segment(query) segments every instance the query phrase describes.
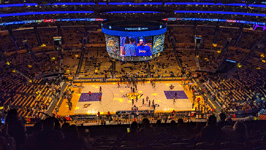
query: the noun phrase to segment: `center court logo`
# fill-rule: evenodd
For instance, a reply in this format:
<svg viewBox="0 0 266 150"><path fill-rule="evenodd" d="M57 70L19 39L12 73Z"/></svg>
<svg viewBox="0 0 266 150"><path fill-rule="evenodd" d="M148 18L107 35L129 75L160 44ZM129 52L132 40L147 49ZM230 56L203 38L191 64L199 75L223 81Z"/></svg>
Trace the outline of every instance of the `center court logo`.
<svg viewBox="0 0 266 150"><path fill-rule="evenodd" d="M91 104L84 104L83 106L84 108L88 108Z"/></svg>
<svg viewBox="0 0 266 150"><path fill-rule="evenodd" d="M140 98L142 95L139 93L131 93L127 94L127 96L129 99L133 99Z"/></svg>

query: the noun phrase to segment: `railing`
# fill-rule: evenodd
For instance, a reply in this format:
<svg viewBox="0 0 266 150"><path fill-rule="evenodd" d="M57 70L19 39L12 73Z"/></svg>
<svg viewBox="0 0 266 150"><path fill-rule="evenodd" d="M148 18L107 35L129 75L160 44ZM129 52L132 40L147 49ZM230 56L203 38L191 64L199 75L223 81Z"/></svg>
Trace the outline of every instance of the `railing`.
<svg viewBox="0 0 266 150"><path fill-rule="evenodd" d="M57 112L58 111L60 107L63 102L64 98L64 96L65 95L61 96L55 107L55 109L54 110L56 114ZM62 92L64 93L68 88L68 85L66 85L66 86Z"/></svg>
<svg viewBox="0 0 266 150"><path fill-rule="evenodd" d="M59 98L58 99L54 98L50 104L47 109L46 114L41 117L42 119L46 117L44 116L48 116L46 115L52 116L53 112L55 108L59 101L59 104L63 102L60 102L63 100L62 96L63 96L65 89L67 86L66 82L65 81L60 90Z"/></svg>
<svg viewBox="0 0 266 150"><path fill-rule="evenodd" d="M72 81L75 83L90 82L121 82L120 78L76 78ZM185 77L160 77L162 78L158 77L141 77L143 78L138 78L136 79L140 82L142 82L144 78L146 82L147 81L151 81L149 80L158 81L181 81L183 78L183 80L187 80L187 78ZM126 82L128 81L122 80L122 82Z"/></svg>
<svg viewBox="0 0 266 150"><path fill-rule="evenodd" d="M209 106L213 107L211 108L214 109L215 109L217 113L220 113L221 111L221 107L211 99L210 95L209 95L205 93L203 94L206 95L208 99L207 104L208 102ZM195 83L197 83L198 86L202 89L204 89L202 84L198 82L194 79L191 80Z"/></svg>
<svg viewBox="0 0 266 150"><path fill-rule="evenodd" d="M99 115L101 116L93 115L71 115L68 121L66 122L72 123L76 123L76 125L80 125L82 124L87 126L90 125L107 125L126 124L130 124L134 121L141 123L144 118L148 118L150 121L150 123L156 123L158 119L162 121L160 122L170 123L172 120L177 121L181 118L186 122L191 122L189 121L198 122L205 122L208 115L209 114L202 114L201 112L197 111L183 111L168 113L152 113L154 112L146 113L140 110L140 114L136 114L131 111L124 111L127 113L117 113L114 115Z"/></svg>
<svg viewBox="0 0 266 150"><path fill-rule="evenodd" d="M62 120L66 119L66 122L70 123L74 123L77 125L91 126L94 125L109 125L126 124L130 124L134 121L139 122L137 123L142 123L142 120L145 118L149 119L150 123L156 123L158 119L159 120L163 123L169 123L173 120L177 122L180 117L185 122L207 122L207 116L211 115L210 114L202 113L199 111L178 111L174 113L173 112L163 113L145 113L140 111L140 114L137 115L132 113L119 113L108 115L106 114L98 116L93 114L91 115L83 114L66 116L62 116L57 119ZM28 117L30 118L25 118L26 120L26 125L29 126L41 120L39 119L41 118L32 118ZM125 111L128 112L132 112L130 111Z"/></svg>

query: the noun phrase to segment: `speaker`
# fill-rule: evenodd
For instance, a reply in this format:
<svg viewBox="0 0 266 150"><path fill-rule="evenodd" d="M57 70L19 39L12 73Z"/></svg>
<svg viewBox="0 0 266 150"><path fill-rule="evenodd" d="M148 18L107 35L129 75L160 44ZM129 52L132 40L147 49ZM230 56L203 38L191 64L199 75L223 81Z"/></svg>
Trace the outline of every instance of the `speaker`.
<svg viewBox="0 0 266 150"><path fill-rule="evenodd" d="M86 45L88 42L88 38L87 37L83 37L82 41L82 45Z"/></svg>
<svg viewBox="0 0 266 150"><path fill-rule="evenodd" d="M28 52L32 50L31 49L30 45L29 45L27 40L23 40L22 43L25 48Z"/></svg>

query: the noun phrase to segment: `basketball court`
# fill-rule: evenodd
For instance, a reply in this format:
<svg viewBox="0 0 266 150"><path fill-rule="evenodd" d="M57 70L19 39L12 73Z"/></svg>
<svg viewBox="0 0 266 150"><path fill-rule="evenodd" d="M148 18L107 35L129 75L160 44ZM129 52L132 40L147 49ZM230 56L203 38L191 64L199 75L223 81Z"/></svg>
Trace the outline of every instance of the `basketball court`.
<svg viewBox="0 0 266 150"><path fill-rule="evenodd" d="M150 82L145 82L145 84L138 82L137 90L133 93L130 87L127 87L127 84L120 84L119 88L116 82L110 83L86 83L82 84L83 88L72 88L74 92L72 99L72 110L69 110L66 98L63 102L59 110L58 114L61 115L91 114L96 114L98 111L102 114L106 114L109 110L112 114L118 111L127 111L131 110L134 105L140 110L154 110L152 106L152 101L154 100L155 107L155 112L169 112L174 110L177 111L192 111L192 94L188 90L184 90L181 85L181 81L170 81L166 82L155 82L156 84L155 89ZM149 101L145 101L148 95L150 102L150 108L149 105ZM135 96L139 97L137 103L136 101ZM169 89L172 84L174 87L173 89ZM102 89L102 94L99 89L101 85ZM134 98L134 103L132 106L132 98ZM177 98L174 103L173 97ZM91 92L91 96L88 95L89 91ZM81 85L79 82L77 86ZM144 98L144 104L142 103ZM98 97L101 96L101 99Z"/></svg>

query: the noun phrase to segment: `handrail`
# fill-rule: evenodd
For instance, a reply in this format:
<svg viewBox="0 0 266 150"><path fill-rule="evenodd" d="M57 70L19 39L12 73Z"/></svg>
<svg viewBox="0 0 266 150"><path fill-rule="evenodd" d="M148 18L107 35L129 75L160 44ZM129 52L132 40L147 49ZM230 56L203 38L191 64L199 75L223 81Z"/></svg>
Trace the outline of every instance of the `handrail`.
<svg viewBox="0 0 266 150"><path fill-rule="evenodd" d="M220 106L211 99L210 95L209 95L205 93L204 94L208 97L208 101L214 106L215 106L216 109L215 109L217 113L220 113L221 111L222 110ZM198 86L202 89L203 89L203 86L200 82L196 81L193 77L192 81L196 83L197 83Z"/></svg>

